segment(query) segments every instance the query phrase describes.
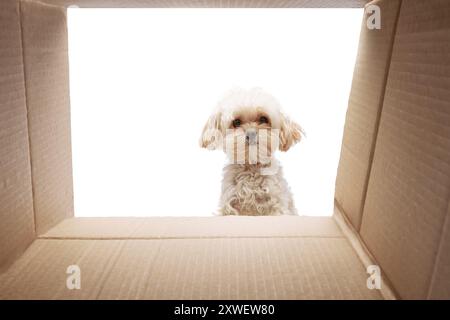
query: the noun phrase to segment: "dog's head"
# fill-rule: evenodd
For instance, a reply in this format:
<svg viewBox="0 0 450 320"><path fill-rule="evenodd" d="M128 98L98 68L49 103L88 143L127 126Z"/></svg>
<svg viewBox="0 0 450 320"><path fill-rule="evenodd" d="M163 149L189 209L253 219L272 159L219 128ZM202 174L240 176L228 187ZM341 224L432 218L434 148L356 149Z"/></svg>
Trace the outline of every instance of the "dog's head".
<svg viewBox="0 0 450 320"><path fill-rule="evenodd" d="M209 118L204 128L200 141L200 145L211 150L222 148L235 163L267 163L276 149L287 151L291 146L300 141L303 134L301 127L282 113L278 101L271 95L258 88L248 90L240 89L234 89L228 92L220 101L215 111Z"/></svg>

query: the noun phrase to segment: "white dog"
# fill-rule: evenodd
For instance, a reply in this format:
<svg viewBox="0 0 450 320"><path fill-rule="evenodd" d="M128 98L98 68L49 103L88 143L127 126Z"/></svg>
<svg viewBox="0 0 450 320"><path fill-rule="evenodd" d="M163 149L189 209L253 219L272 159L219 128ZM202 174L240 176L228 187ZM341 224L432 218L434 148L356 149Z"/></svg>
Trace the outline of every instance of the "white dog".
<svg viewBox="0 0 450 320"><path fill-rule="evenodd" d="M231 162L224 169L224 176L222 184L222 194L220 200L220 215L273 215L296 214L293 198L288 185L282 175L281 169L273 154L278 147L282 151L286 151L301 139L303 132L300 126L291 120L282 113L278 102L274 97L258 88L248 90L240 89L233 89L221 99L215 111L208 120L204 128L200 141L201 146L210 150L223 149Z"/></svg>

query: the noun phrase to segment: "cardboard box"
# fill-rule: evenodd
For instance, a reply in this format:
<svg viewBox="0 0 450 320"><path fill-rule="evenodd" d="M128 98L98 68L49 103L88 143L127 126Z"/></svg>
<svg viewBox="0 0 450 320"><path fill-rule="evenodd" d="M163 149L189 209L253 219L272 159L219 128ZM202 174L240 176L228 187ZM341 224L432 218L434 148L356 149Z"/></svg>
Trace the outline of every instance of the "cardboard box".
<svg viewBox="0 0 450 320"><path fill-rule="evenodd" d="M384 299L450 299L450 2L443 0L379 0L366 4L365 0L265 1L182 1L48 0L44 3L28 0L2 0L0 7L0 299ZM72 181L66 9L68 4L90 7L186 7L347 7L378 6L381 10L381 29L368 29L364 17L349 103L336 185L335 214L333 218L289 217L134 218L74 218ZM369 289L367 270L373 270L373 264L381 268L381 289ZM72 288L68 280L75 264L81 272L80 289Z"/></svg>

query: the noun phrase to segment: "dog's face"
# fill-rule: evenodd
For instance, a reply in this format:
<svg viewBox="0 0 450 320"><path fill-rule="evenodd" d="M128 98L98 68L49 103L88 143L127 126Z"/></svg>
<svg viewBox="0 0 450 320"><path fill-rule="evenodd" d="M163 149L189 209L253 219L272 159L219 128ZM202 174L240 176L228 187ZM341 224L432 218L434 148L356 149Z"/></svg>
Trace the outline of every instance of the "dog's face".
<svg viewBox="0 0 450 320"><path fill-rule="evenodd" d="M244 90L238 89L230 92L220 101L216 110L210 117L204 127L200 143L202 147L210 149L223 149L231 160L235 163L268 163L275 150L287 151L290 147L301 139L302 133L301 127L281 113L278 102L273 97L259 89Z"/></svg>

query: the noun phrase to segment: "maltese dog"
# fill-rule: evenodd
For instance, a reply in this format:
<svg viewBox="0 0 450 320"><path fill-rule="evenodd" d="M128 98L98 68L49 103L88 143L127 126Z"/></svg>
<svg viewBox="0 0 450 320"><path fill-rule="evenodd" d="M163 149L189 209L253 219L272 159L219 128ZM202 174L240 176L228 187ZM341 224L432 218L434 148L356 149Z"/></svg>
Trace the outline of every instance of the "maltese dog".
<svg viewBox="0 0 450 320"><path fill-rule="evenodd" d="M220 215L295 215L296 211L290 189L286 181L283 177L281 167L273 155L276 150L286 151L301 139L304 134L301 127L282 113L278 100L258 87L248 90L238 88L230 91L220 100L214 112L209 118L203 130L200 141L201 147L211 150L222 149L226 154L229 161L223 171L222 193L220 199Z"/></svg>

